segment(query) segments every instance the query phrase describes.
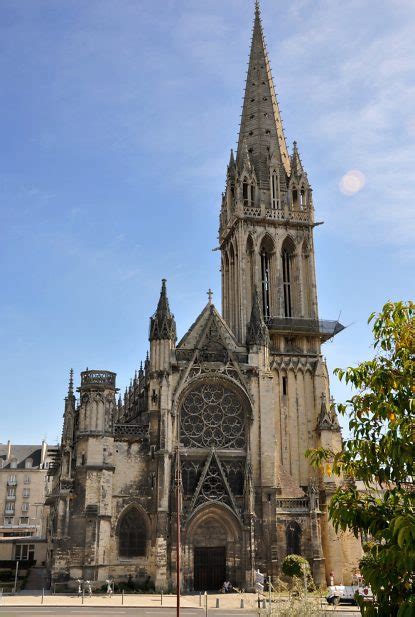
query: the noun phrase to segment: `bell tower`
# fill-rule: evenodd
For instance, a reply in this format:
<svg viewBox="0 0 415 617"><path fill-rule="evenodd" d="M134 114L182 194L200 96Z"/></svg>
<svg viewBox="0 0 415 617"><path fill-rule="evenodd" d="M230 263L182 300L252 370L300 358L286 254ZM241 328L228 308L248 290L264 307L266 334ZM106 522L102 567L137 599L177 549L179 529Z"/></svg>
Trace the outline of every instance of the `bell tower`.
<svg viewBox="0 0 415 617"><path fill-rule="evenodd" d="M278 347L278 331L292 329L295 319L304 326L306 321L318 321L313 238L314 217L312 191L295 142L290 156L287 146L264 38L258 1L256 3L249 63L236 157L231 153L227 172L226 189L222 200L219 235L222 260L222 281L223 315L239 342L245 345L248 324L252 309L254 290L258 290L259 302L264 320L269 327L272 345Z"/></svg>

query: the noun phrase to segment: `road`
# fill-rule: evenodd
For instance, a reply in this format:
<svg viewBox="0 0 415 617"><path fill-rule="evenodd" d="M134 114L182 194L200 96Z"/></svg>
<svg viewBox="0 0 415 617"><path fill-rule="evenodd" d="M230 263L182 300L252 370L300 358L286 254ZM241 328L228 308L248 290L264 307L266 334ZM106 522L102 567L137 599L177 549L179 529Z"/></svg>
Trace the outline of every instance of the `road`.
<svg viewBox="0 0 415 617"><path fill-rule="evenodd" d="M162 608L158 607L152 608L97 607L28 607L0 607L0 617L55 617L73 617L84 615L87 617L105 617L105 615L119 617L175 617L176 613L175 608ZM208 613L209 617L233 617L231 616L257 617L259 613L249 610L209 609ZM202 609L196 608L182 608L181 613L182 617L204 617L206 612ZM356 609L348 608L344 610L340 607L333 613L337 617L357 617L361 613ZM330 617L332 610L327 610L326 615Z"/></svg>

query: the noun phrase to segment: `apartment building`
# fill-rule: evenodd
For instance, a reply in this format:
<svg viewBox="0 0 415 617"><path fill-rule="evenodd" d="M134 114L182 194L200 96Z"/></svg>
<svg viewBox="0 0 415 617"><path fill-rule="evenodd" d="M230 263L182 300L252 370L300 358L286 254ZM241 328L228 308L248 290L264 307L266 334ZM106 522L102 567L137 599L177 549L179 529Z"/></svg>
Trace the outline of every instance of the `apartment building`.
<svg viewBox="0 0 415 617"><path fill-rule="evenodd" d="M13 445L9 440L6 444L0 444L0 561L18 560L35 562L39 565L44 564L46 557L46 520L47 516L45 502L49 481L48 470L57 448L49 446L43 440L41 445Z"/></svg>

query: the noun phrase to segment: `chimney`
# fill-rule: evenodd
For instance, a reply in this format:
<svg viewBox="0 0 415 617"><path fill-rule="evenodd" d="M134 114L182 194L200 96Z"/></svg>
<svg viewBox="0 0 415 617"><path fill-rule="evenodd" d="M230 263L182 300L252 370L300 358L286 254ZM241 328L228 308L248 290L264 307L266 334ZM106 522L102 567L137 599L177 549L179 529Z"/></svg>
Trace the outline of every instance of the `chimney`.
<svg viewBox="0 0 415 617"><path fill-rule="evenodd" d="M10 440L8 440L7 445L7 460L10 460L11 456L11 444Z"/></svg>
<svg viewBox="0 0 415 617"><path fill-rule="evenodd" d="M40 468L43 468L45 462L47 450L47 445L45 440L42 440L41 451L41 455Z"/></svg>

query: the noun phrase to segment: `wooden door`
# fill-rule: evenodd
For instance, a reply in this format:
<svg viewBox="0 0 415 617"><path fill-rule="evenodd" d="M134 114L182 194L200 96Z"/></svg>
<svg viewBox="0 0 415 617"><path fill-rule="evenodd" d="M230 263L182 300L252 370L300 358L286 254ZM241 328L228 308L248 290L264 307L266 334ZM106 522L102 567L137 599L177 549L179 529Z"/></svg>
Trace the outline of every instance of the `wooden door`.
<svg viewBox="0 0 415 617"><path fill-rule="evenodd" d="M226 551L225 547L196 547L194 554L194 590L199 591L220 590L226 579Z"/></svg>

